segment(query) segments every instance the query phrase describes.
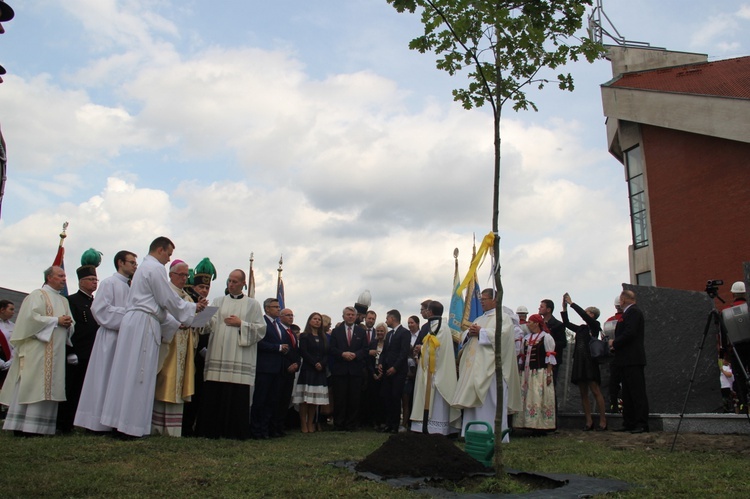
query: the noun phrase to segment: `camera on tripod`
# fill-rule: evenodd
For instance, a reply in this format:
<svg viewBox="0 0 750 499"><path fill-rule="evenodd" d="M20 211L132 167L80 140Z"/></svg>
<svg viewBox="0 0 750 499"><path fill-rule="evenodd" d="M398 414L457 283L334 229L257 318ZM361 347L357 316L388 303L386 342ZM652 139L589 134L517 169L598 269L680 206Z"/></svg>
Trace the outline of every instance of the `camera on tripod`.
<svg viewBox="0 0 750 499"><path fill-rule="evenodd" d="M708 280L706 286L705 291L712 299L718 297L718 287L724 284L723 280Z"/></svg>

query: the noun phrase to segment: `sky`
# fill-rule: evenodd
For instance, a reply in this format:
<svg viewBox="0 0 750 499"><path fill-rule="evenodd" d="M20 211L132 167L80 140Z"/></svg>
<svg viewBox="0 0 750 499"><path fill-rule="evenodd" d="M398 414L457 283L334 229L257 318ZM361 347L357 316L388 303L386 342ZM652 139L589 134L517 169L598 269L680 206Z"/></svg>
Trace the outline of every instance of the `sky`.
<svg viewBox="0 0 750 499"><path fill-rule="evenodd" d="M0 286L28 292L42 284L42 271L53 262L63 222L69 222L65 244L70 293L78 289L74 271L89 246L104 253L99 279L114 273L112 259L117 250L128 249L143 258L152 239L164 234L176 242L174 256L192 265L209 256L219 272L210 296L221 296L229 271L247 267L253 253L258 299L274 296L281 255L287 303L302 325L313 310L336 317L367 288L381 320L392 307L406 316L418 313L421 300L436 299L449 306L454 269L453 250L458 247L460 276L468 270L474 234L478 244L491 229L493 172L492 119L489 107L467 111L452 100L451 90L467 83L435 68L435 55L408 50L408 42L424 32L418 15L397 13L385 0L218 0L211 2L188 0L7 0L17 13L0 37L0 63L8 70L0 89L0 123L8 148L7 181L0 222ZM605 319L614 312L612 301L628 278L628 246L631 242L626 185L621 164L608 153L599 86L612 77L608 61L567 65L575 80L575 92L562 92L553 85L529 93L540 112L505 110L502 122L502 161L499 220L504 304L514 309L523 304L533 312L544 297L559 305L565 291L581 306L599 306ZM704 53L712 60L749 55L750 0L603 0L604 10L621 36L671 50ZM491 287L489 263L479 269L480 287Z"/></svg>

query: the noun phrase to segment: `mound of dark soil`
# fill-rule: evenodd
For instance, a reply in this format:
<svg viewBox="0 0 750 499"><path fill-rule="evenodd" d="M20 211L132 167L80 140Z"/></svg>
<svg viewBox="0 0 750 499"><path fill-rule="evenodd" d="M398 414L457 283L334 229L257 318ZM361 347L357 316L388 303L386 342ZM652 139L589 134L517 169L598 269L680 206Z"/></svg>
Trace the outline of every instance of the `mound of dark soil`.
<svg viewBox="0 0 750 499"><path fill-rule="evenodd" d="M406 432L392 435L384 444L356 465L355 469L360 472L370 472L385 478L408 476L412 477L441 478L455 481L479 473L493 472L492 468L488 468L460 449L450 440L440 435L428 435L417 433Z"/></svg>

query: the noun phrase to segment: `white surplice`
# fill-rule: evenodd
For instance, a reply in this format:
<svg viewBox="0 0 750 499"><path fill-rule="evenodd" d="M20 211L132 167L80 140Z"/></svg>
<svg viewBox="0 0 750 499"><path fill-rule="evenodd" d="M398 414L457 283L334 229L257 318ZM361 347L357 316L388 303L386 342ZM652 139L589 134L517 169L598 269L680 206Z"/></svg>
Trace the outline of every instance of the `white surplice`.
<svg viewBox="0 0 750 499"><path fill-rule="evenodd" d="M120 273L116 273L100 282L91 309L95 319L100 326L97 332L85 378L74 422L76 426L83 427L93 431L110 431L111 427L102 425L100 421L105 397L111 371L118 334L125 311L129 291L128 278Z"/></svg>
<svg viewBox="0 0 750 499"><path fill-rule="evenodd" d="M446 321L440 321L440 327L438 320L430 320L429 325L431 333L424 337L419 360L417 366L411 420L411 431L423 433L425 403L429 384L429 393L430 401L428 411L427 431L431 434L446 434L459 432L461 424L461 414L458 409L451 407L450 403L454 396L457 382L455 356L451 331ZM432 376L428 376L431 362L434 362L434 372Z"/></svg>

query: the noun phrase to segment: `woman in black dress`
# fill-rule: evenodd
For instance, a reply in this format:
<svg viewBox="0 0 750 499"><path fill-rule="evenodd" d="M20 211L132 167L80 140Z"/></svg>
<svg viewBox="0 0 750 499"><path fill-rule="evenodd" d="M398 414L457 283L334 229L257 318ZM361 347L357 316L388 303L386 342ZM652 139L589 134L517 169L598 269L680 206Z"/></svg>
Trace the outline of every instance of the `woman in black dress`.
<svg viewBox="0 0 750 499"><path fill-rule="evenodd" d="M599 423L595 430L602 431L607 429L606 415L604 402L600 387L601 378L598 364L591 356L589 344L592 338L598 338L601 331L601 327L598 318L601 312L595 307L589 307L585 310L573 302L568 293L564 294L561 315L566 328L576 332L571 381L579 387L585 419L584 432L594 429L589 398L589 389L593 395L599 412ZM567 312L567 305L570 305L586 323L581 325L575 325L570 323Z"/></svg>
<svg viewBox="0 0 750 499"><path fill-rule="evenodd" d="M302 359L302 363L293 400L294 404L299 404L301 431L305 433L311 433L315 431L315 413L319 406L323 406L329 403L326 368L328 357L328 340L323 327L323 318L321 314L314 312L309 316L304 330L299 338L299 348Z"/></svg>

